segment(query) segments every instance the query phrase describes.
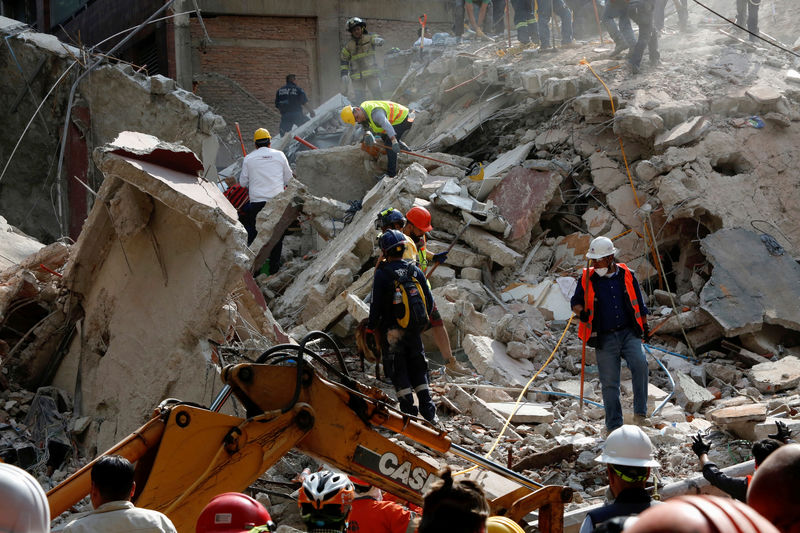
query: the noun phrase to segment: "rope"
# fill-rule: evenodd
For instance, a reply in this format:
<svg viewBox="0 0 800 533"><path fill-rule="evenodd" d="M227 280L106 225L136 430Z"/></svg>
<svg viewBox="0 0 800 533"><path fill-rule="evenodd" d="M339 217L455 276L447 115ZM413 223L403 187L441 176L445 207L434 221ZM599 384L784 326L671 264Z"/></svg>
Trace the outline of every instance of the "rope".
<svg viewBox="0 0 800 533"><path fill-rule="evenodd" d="M489 459L491 455L499 444L500 440L508 427L513 417L517 412L523 403L522 399L533 382L538 376L548 365L552 360L556 352L568 330L574 316L573 314L568 321L555 347L543 365L531 378L526 384L520 393L516 401L513 412L507 418L501 430L490 449L484 456L485 459ZM465 470L454 473L453 476L466 474L478 468L478 464Z"/></svg>
<svg viewBox="0 0 800 533"><path fill-rule="evenodd" d="M647 244L651 251L659 278L659 286L663 286L663 274L660 267L660 262L654 244L655 240L649 229L645 223L645 232L647 236ZM636 188L634 184L625 152L622 137L618 135L619 142L627 176L631 187L637 208L642 209L640 204ZM579 63L587 66L591 72L604 87L609 97L612 110L612 117L616 112L612 95L610 90L601 77L597 74L588 61L584 58Z"/></svg>

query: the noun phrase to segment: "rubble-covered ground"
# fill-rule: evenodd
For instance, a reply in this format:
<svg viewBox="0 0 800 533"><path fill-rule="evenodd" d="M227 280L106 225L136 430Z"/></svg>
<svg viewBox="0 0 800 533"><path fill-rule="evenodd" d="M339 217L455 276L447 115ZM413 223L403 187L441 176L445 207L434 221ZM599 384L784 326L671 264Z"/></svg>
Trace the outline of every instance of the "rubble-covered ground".
<svg viewBox="0 0 800 533"><path fill-rule="evenodd" d="M608 59L612 46L587 36L578 47L543 55L535 48L506 47L506 40L471 42L386 58L386 67L407 69L392 98L415 109L415 124L404 140L415 149L463 168L473 160L485 162L484 180L472 181L461 168L403 155L398 179L375 182L386 157L375 158L358 147L359 131L345 130L337 118L344 96L336 96L317 110L316 118L292 133L311 138L342 130L340 147L301 152L288 136L273 143L293 156L297 178L259 214L260 234L249 250L219 191L151 167L130 155L132 140L95 152L95 163L105 176L100 197L76 245L36 243L4 223L0 280L0 454L4 460L26 467L48 488L140 425L162 399L171 396L208 405L219 390L218 367L315 330L330 331L348 351L347 366L358 380L393 393L368 361L363 373L353 337L356 324L366 316L375 259L375 217L386 207L426 206L434 218L429 250L442 252L469 221L444 264L429 278L454 351L469 375L444 372L432 336L425 336L439 417L452 440L540 482L574 489L565 526L574 528L587 508L604 501L605 469L594 461L603 444L603 413L593 349L586 348L584 406L579 406L582 350L568 304L590 240L601 234L615 239L620 259L637 270L651 313L649 426L644 428L656 447L658 491L666 497L705 486L680 482L698 475L697 461L687 445L698 430L710 434L712 459L742 475L750 472L749 443L774 431L776 419L799 429L800 336L799 197L796 184L800 145L800 63L795 56L767 45L742 42L720 18L692 5L689 34L677 33L675 15L668 16L661 63L632 76L624 61ZM294 505L288 497L294 476L313 461L292 451L252 487L269 499L278 523L298 523ZM778 18L762 7L762 29L791 48L800 43L800 5L774 0ZM245 270L259 271L278 235L285 230L284 265L278 274L257 276L258 291L240 279ZM475 471L493 497L509 486L493 474ZM631 414L630 372L623 367L622 406ZM160 150L181 153L178 147L146 143L144 161ZM163 339L144 333L160 323L174 332ZM202 163L185 162L173 172L202 172ZM709 3L731 17L735 7L719 0ZM450 455L438 461L460 467L470 465ZM233 400L225 408L242 414Z"/></svg>

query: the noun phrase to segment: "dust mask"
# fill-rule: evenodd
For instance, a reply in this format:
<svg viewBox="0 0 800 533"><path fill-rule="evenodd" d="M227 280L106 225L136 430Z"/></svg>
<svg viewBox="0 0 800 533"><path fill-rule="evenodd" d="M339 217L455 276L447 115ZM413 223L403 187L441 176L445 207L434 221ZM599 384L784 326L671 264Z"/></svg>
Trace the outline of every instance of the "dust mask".
<svg viewBox="0 0 800 533"><path fill-rule="evenodd" d="M598 276L603 277L608 273L608 269L607 267L604 267L600 268L596 268L594 271Z"/></svg>

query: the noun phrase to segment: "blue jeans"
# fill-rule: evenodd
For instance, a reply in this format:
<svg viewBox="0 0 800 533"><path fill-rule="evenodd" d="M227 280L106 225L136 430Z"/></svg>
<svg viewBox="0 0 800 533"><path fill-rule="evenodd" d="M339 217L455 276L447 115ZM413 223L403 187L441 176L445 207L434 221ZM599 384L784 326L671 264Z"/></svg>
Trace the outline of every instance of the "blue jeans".
<svg viewBox="0 0 800 533"><path fill-rule="evenodd" d="M623 425L622 409L620 399L620 384L621 362L623 358L631 371L634 400L634 414L646 416L647 412L647 394L649 371L641 339L631 327L615 332L598 334L596 353L599 376L601 384L606 426L609 432Z"/></svg>

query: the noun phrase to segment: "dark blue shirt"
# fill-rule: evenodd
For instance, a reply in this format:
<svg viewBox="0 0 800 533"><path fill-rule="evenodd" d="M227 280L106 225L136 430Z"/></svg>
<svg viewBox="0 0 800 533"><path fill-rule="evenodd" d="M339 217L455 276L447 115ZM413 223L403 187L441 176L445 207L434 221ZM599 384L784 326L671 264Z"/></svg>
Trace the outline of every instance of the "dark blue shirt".
<svg viewBox="0 0 800 533"><path fill-rule="evenodd" d="M282 114L294 112L302 112L302 106L308 102L308 100L304 90L291 81L276 91L275 105Z"/></svg>
<svg viewBox="0 0 800 533"><path fill-rule="evenodd" d="M395 288L395 277L392 271L399 268L406 269L410 263L414 276L422 288L428 313L430 315L433 305L433 297L424 274L413 262L398 259L390 262L382 262L375 271L368 326L373 329L379 329L383 331L396 324L392 307Z"/></svg>
<svg viewBox="0 0 800 533"><path fill-rule="evenodd" d="M616 272L610 277L602 277L594 273L589 280L592 284L594 289L594 316L592 322L592 330L601 333L618 330L627 327L639 328L635 318L633 309L628 298L625 288L624 271L618 267ZM642 317L650 313L644 303L636 276L631 272L632 280ZM586 306L584 302L584 289L582 283L582 278L579 278L575 293L571 299L571 306L580 305Z"/></svg>

